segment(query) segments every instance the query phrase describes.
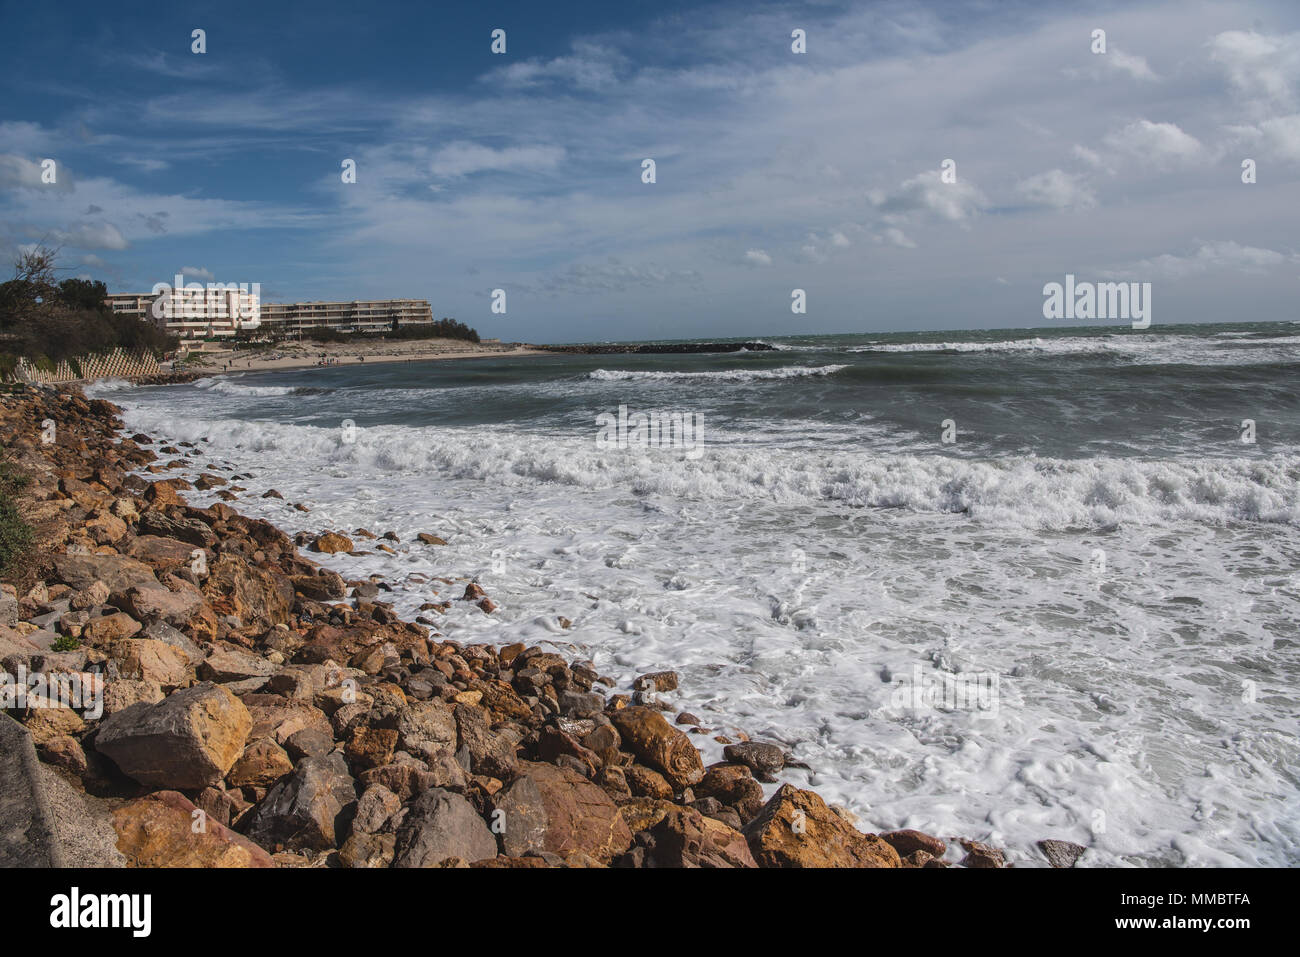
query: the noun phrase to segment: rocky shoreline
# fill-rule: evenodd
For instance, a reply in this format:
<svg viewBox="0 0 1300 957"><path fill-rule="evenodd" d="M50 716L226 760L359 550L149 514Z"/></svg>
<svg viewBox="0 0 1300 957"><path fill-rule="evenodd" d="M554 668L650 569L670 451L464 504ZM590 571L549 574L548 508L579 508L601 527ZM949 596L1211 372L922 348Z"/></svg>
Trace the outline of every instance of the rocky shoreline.
<svg viewBox="0 0 1300 957"><path fill-rule="evenodd" d="M69 389L25 389L0 396L0 427L11 463L32 478L19 503L40 544L29 566L0 585L0 662L10 675L42 675L44 699L35 688L0 720L23 724L40 760L74 790L126 866L329 867L891 867L1004 866L1002 852L974 841L946 842L913 830L868 834L854 826L852 814L786 782L768 798L761 782L776 782L787 758L776 745L738 739L727 744L723 762L706 767L688 732L705 733L693 716L673 713L658 697L678 685L673 671L643 675L621 693L588 662L571 661L540 646L461 644L438 634L435 617L456 602L472 602L489 615L496 606L476 583L447 580L416 623L399 621L375 581L349 581L301 553L295 541L268 522L243 516L223 501L201 509L185 503L186 481L147 478L163 470L146 435L123 436L116 406ZM101 697L103 714L53 705L57 675L77 675ZM327 533L300 542L321 555L356 548L345 534ZM181 443L158 451L202 464L198 449ZM1066 845L1046 852L1070 866L1083 848ZM12 755L5 773L24 773Z"/></svg>

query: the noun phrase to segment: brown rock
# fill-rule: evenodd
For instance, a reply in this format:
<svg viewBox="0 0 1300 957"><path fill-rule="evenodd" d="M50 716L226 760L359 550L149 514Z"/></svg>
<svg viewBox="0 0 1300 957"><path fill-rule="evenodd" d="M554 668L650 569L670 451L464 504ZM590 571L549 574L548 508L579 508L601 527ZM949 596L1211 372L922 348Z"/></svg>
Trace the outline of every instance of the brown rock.
<svg viewBox="0 0 1300 957"><path fill-rule="evenodd" d="M946 844L938 838L913 829L903 829L889 832L882 832L879 836L896 849L901 856L907 856L918 850L924 851L930 856L936 858L942 858L946 850Z"/></svg>
<svg viewBox="0 0 1300 957"><path fill-rule="evenodd" d="M624 742L646 765L660 772L675 791L680 791L700 781L704 774L703 762L698 751L686 735L668 723L658 710L642 706L632 706L611 713L610 718L622 737Z"/></svg>
<svg viewBox="0 0 1300 957"><path fill-rule="evenodd" d="M126 857L130 866L152 868L174 867L231 868L274 866L269 854L253 842L209 817L177 791L165 790L129 802L112 813L113 825L117 835L117 847Z"/></svg>
<svg viewBox="0 0 1300 957"><path fill-rule="evenodd" d="M204 683L174 694L156 705L138 703L107 717L101 725L95 740L96 749L111 759L128 776L148 786L158 788L202 789L219 781L240 756L253 721L244 705L220 685Z"/></svg>
<svg viewBox="0 0 1300 957"><path fill-rule="evenodd" d="M645 674L636 678L633 683L633 689L640 691L651 691L666 692L676 690L678 686L678 676L676 672L670 671L663 671Z"/></svg>
<svg viewBox="0 0 1300 957"><path fill-rule="evenodd" d="M325 532L314 539L308 547L312 551L326 553L351 552L355 547L351 539L334 532Z"/></svg>
<svg viewBox="0 0 1300 957"><path fill-rule="evenodd" d="M248 836L264 846L303 850L326 850L335 846L341 829L355 810L356 800L355 785L342 755L335 751L327 756L304 758L293 772L274 786L249 816Z"/></svg>
<svg viewBox="0 0 1300 957"><path fill-rule="evenodd" d="M743 821L749 821L760 812L765 802L762 787L752 776L749 768L743 765L722 763L710 766L701 781L692 789L697 797L713 797L725 805L735 808Z"/></svg>
<svg viewBox="0 0 1300 957"><path fill-rule="evenodd" d="M110 657L118 662L119 671L123 677L155 683L167 691L188 685L191 678L188 658L181 650L158 640L130 638L112 643L109 653Z"/></svg>
<svg viewBox="0 0 1300 957"><path fill-rule="evenodd" d="M1047 839L1036 842L1053 868L1072 868L1086 850L1084 846L1071 842L1052 839Z"/></svg>
<svg viewBox="0 0 1300 957"><path fill-rule="evenodd" d="M220 614L233 614L247 626L271 627L288 622L289 610L294 598L292 585L285 576L251 565L246 560L222 553L209 567L209 575L203 585L203 593Z"/></svg>
<svg viewBox="0 0 1300 957"><path fill-rule="evenodd" d="M393 729L362 726L355 729L347 742L345 753L350 764L357 772L388 764L391 761L398 738L398 731Z"/></svg>
<svg viewBox="0 0 1300 957"><path fill-rule="evenodd" d="M237 787L251 786L256 787L269 787L293 770L293 765L286 751L272 739L261 738L250 743L227 775L228 782Z"/></svg>
<svg viewBox="0 0 1300 957"><path fill-rule="evenodd" d="M440 788L433 788L424 792L412 803L404 820L397 828L394 867L425 867L438 866L451 857L469 862L493 858L497 855L497 840L470 803L462 795Z"/></svg>
<svg viewBox="0 0 1300 957"><path fill-rule="evenodd" d="M574 771L552 765L520 762L520 775L506 790L494 798L493 805L503 826L501 835L503 852L508 856L521 857L530 852L549 852L565 857L578 852L605 863L625 851L631 842L631 834L618 808L606 793Z"/></svg>
<svg viewBox="0 0 1300 957"><path fill-rule="evenodd" d="M671 800L674 794L673 789L662 775L650 769L634 764L623 769L627 785L634 796L666 800Z"/></svg>
<svg viewBox="0 0 1300 957"><path fill-rule="evenodd" d="M140 631L142 627L141 623L124 613L118 612L88 621L82 628L82 641L95 645L106 645L129 637Z"/></svg>
<svg viewBox="0 0 1300 957"><path fill-rule="evenodd" d="M986 844L971 840L962 839L960 843L967 853L961 862L961 866L973 868L1002 868L1006 865L1003 852Z"/></svg>
<svg viewBox="0 0 1300 957"><path fill-rule="evenodd" d="M755 861L762 867L900 867L900 858L894 848L877 836L858 831L833 812L817 794L785 784L771 798L757 817L745 827L744 832Z"/></svg>

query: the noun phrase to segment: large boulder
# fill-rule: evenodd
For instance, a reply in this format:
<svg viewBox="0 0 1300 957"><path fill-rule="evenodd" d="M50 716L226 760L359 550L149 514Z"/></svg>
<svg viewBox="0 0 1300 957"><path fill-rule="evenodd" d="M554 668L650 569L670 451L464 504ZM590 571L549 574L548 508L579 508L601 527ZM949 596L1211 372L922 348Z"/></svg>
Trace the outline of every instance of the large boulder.
<svg viewBox="0 0 1300 957"><path fill-rule="evenodd" d="M173 590L160 586L132 587L121 597L119 607L140 621L150 623L161 621L173 626L185 625L196 614L204 603L202 595L197 591Z"/></svg>
<svg viewBox="0 0 1300 957"><path fill-rule="evenodd" d="M159 640L130 638L112 643L109 654L118 664L120 674L125 678L155 682L166 691L188 684L191 676L189 660L183 651Z"/></svg>
<svg viewBox="0 0 1300 957"><path fill-rule="evenodd" d="M762 787L753 777L749 768L741 764L722 763L709 766L701 781L692 789L697 798L713 797L724 805L734 808L743 821L749 821L760 812L765 802Z"/></svg>
<svg viewBox="0 0 1300 957"><path fill-rule="evenodd" d="M397 830L395 867L413 868L437 866L449 858L459 858L469 863L495 857L498 849L496 838L470 803L462 795L440 788L431 788L421 794L410 806L404 820Z"/></svg>
<svg viewBox="0 0 1300 957"><path fill-rule="evenodd" d="M240 756L253 722L245 706L223 687L206 682L174 694L157 704L136 703L106 718L95 737L95 748L114 762L128 776L147 786L163 789L201 789L219 781Z"/></svg>
<svg viewBox="0 0 1300 957"><path fill-rule="evenodd" d="M247 834L251 839L268 848L320 851L334 848L343 837L356 807L356 788L343 756L336 751L323 756L303 758L290 775L280 781L251 813Z"/></svg>
<svg viewBox="0 0 1300 957"><path fill-rule="evenodd" d="M472 773L490 776L503 780L511 778L515 775L518 765L517 751L522 737L518 731L508 726L495 730L488 727L485 711L472 705L456 704L453 711L458 729L458 751L467 767Z"/></svg>
<svg viewBox="0 0 1300 957"><path fill-rule="evenodd" d="M151 509L141 516L138 525L138 534L143 535L151 535L179 540L193 547L207 548L216 543L217 537L209 525L199 519L173 517L161 511Z"/></svg>
<svg viewBox="0 0 1300 957"><path fill-rule="evenodd" d="M124 595L131 587L160 587L152 569L144 563L120 555L55 555L53 559L55 578L77 590L87 589L97 581L102 581L108 588L110 596Z"/></svg>
<svg viewBox="0 0 1300 957"><path fill-rule="evenodd" d="M222 554L211 566L202 590L219 614L233 614L246 625L257 625L267 628L288 622L289 610L294 599L293 586L285 576L252 565L245 560L231 555Z"/></svg>
<svg viewBox="0 0 1300 957"><path fill-rule="evenodd" d="M686 734L673 727L658 710L643 706L634 706L610 713L610 718L622 737L624 743L641 761L661 774L675 791L679 792L699 782L704 775L704 766L699 752Z"/></svg>
<svg viewBox="0 0 1300 957"><path fill-rule="evenodd" d="M648 867L699 868L752 868L757 866L743 834L727 825L701 814L697 810L663 802L655 802L655 806L645 806L648 813L644 821L654 821L636 835L638 845L633 852L633 862Z"/></svg>
<svg viewBox="0 0 1300 957"><path fill-rule="evenodd" d="M427 760L456 750L458 741L458 725L451 706L439 699L429 701L411 700L397 717L398 745L401 749Z"/></svg>
<svg viewBox="0 0 1300 957"><path fill-rule="evenodd" d="M261 847L200 811L183 795L175 791L160 791L126 803L111 814L117 837L117 847L127 859L129 866L155 868L170 867L263 868L275 866L270 855Z"/></svg>
<svg viewBox="0 0 1300 957"><path fill-rule="evenodd" d="M803 868L846 867L898 867L902 864L896 850L877 835L860 832L828 807L818 794L785 784L771 798L757 817L746 826L743 831L755 860L762 867Z"/></svg>
<svg viewBox="0 0 1300 957"><path fill-rule="evenodd" d="M604 790L569 768L547 764L520 762L520 775L508 788L496 796L493 803L502 827L502 847L507 856L520 857L532 852L550 852L564 857L579 852L604 864L624 852L631 844L632 834L618 808Z"/></svg>

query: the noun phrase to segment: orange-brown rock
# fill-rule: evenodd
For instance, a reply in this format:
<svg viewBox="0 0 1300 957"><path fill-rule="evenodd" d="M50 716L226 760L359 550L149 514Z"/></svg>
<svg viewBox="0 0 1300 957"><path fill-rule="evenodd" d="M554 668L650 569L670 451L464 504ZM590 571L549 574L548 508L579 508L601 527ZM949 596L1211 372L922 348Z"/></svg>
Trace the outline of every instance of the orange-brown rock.
<svg viewBox="0 0 1300 957"><path fill-rule="evenodd" d="M658 710L643 706L633 706L609 713L609 717L621 735L626 746L644 763L661 774L675 791L680 791L700 781L704 775L703 763L698 750L685 734L670 724Z"/></svg>
<svg viewBox="0 0 1300 957"><path fill-rule="evenodd" d="M800 868L845 867L899 867L901 862L897 851L877 835L861 833L833 812L817 794L785 784L771 798L757 817L745 827L744 832L755 861L762 867Z"/></svg>
<svg viewBox="0 0 1300 957"><path fill-rule="evenodd" d="M232 868L275 866L265 850L245 837L232 831L196 808L187 798L175 791L160 791L126 803L112 813L113 826L117 834L117 846L132 867L161 868L177 867Z"/></svg>
<svg viewBox="0 0 1300 957"><path fill-rule="evenodd" d="M520 762L520 776L507 788L493 798L494 809L502 813L501 847L507 856L521 857L530 852L549 852L565 857L579 852L606 864L627 849L633 837L618 808L604 791L571 769L547 764Z"/></svg>
<svg viewBox="0 0 1300 957"><path fill-rule="evenodd" d="M325 532L314 539L309 546L310 551L325 553L352 552L355 546L352 540L343 535L333 532Z"/></svg>

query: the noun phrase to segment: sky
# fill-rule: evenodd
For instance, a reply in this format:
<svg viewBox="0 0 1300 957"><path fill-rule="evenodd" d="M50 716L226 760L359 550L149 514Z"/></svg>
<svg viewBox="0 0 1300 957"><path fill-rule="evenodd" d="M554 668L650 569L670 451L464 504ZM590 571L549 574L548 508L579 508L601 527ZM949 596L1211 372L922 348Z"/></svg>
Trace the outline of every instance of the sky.
<svg viewBox="0 0 1300 957"><path fill-rule="evenodd" d="M259 282L264 302L419 297L489 337L552 342L1045 326L1043 285L1065 279L1151 282L1152 323L1300 320L1300 7L1293 2L1041 3L990 2L646 3L184 3L128 5L0 1L0 254L6 261L38 241L59 247L66 273L105 280L111 292L145 291L183 271L188 281ZM791 311L793 289L805 290L806 313ZM495 289L505 290L505 314L491 311ZM493 53L493 30L505 30L505 53ZM205 52L193 53L193 30L204 30ZM42 181L42 161L53 159L54 183ZM1254 161L1255 183L1242 182L1244 161ZM355 182L343 182L344 161L355 162ZM654 160L654 183L644 182L644 160Z"/></svg>

